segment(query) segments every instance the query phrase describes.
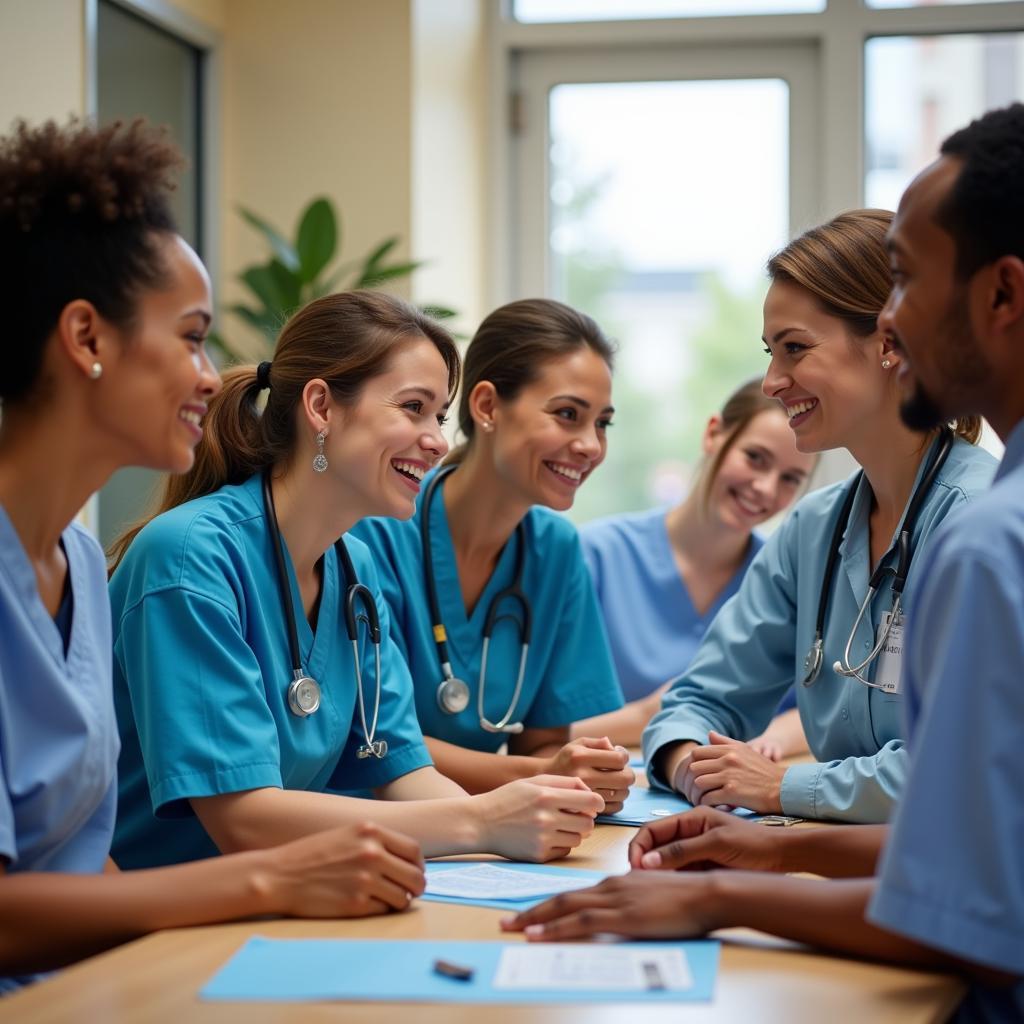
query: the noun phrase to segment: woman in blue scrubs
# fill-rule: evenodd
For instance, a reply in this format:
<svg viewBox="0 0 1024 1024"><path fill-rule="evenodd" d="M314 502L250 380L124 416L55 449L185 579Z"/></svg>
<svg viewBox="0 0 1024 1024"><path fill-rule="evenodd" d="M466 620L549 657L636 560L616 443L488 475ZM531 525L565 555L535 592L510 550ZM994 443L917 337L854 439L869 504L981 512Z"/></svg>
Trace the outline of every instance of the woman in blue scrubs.
<svg viewBox="0 0 1024 1024"><path fill-rule="evenodd" d="M980 421L959 422L945 462L937 464L944 437L912 431L899 418L900 388L895 376L903 356L876 322L892 285L885 239L892 215L883 211L853 211L799 237L768 262L771 284L764 305L764 341L770 360L763 391L784 405L799 449L808 453L847 447L864 472L804 497L754 560L735 598L721 610L686 672L674 682L643 738L649 778L676 789L694 803L743 806L764 812L872 823L888 819L906 776L900 673L902 615L886 639L887 618L892 606L892 571L879 581L878 593L858 622L874 570L899 563L894 546L915 492L921 503L910 534L911 562L902 595L902 611L912 613L932 531L989 485L995 459L975 446ZM783 767L742 743L764 729L784 692L795 684L802 724L815 762ZM839 659L861 677L834 670ZM882 657L867 660L884 639ZM824 617L818 638L819 610Z"/></svg>
<svg viewBox="0 0 1024 1024"><path fill-rule="evenodd" d="M0 144L0 295L6 314L7 351L0 383L0 811L0 993L15 989L45 972L157 928L203 924L267 914L354 916L403 907L424 885L419 849L410 838L371 825L348 826L272 849L144 874L121 873L108 856L115 817L118 740L111 694L111 635L104 556L93 536L73 518L116 469L130 464L179 472L191 466L197 435L194 417L220 385L203 348L212 310L209 279L195 254L174 230L167 184L181 158L165 141L140 125L60 128L51 123L34 130L22 125Z"/></svg>
<svg viewBox="0 0 1024 1024"><path fill-rule="evenodd" d="M431 855L486 851L534 861L564 855L591 831L602 802L574 779L543 778L472 797L433 768L416 720L408 668L392 640L389 609L381 597L374 557L358 539L343 536L362 516L411 516L420 484L415 467L434 465L448 450L440 429L460 370L456 346L442 326L394 297L370 291L325 296L297 312L281 331L272 362L227 371L221 393L211 399L192 472L170 482L160 514L124 538L110 588L113 615L115 698L123 749L114 855L126 864L152 867L240 849L265 848L329 826L368 819L407 832ZM338 790L372 790L380 801L337 795ZM380 647L368 640L376 616Z"/></svg>
<svg viewBox="0 0 1024 1024"><path fill-rule="evenodd" d="M689 495L677 506L602 518L581 528L580 537L598 597L617 673L627 704L619 710L574 724L576 735L607 735L616 743L635 747L651 717L657 712L669 680L679 675L692 659L705 632L721 607L736 593L747 569L764 542L754 529L793 502L814 466L815 456L798 451L781 405L763 393L760 378L740 386L710 420L702 440L705 462ZM797 713L790 709L774 721L765 736L750 742L776 760L806 749Z"/></svg>
<svg viewBox="0 0 1024 1024"><path fill-rule="evenodd" d="M611 345L591 318L551 300L524 300L501 307L484 320L467 349L458 424L467 441L440 472L429 478L412 520L366 520L355 531L373 550L398 643L411 668L420 723L438 768L473 792L485 792L510 780L550 773L582 779L604 799L606 811L619 810L633 780L627 753L604 737L569 740L572 722L620 707L622 702L593 590L574 527L559 513L571 508L576 493L604 458L611 419ZM421 476L430 466L420 459L409 471Z"/></svg>

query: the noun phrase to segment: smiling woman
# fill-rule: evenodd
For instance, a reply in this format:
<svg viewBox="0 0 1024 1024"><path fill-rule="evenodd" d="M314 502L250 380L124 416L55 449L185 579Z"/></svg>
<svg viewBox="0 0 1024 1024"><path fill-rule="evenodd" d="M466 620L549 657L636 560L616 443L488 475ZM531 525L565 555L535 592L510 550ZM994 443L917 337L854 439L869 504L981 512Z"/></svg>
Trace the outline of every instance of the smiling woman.
<svg viewBox="0 0 1024 1024"><path fill-rule="evenodd" d="M892 215L883 210L849 211L794 240L767 263L771 283L764 305L764 339L770 362L763 384L765 394L785 406L797 450L808 453L845 446L864 469L850 480L805 496L754 560L737 593L713 623L689 668L670 688L643 738L650 777L681 792L694 803L738 805L760 811L874 823L888 819L906 776L907 757L902 738L900 675L902 615L889 619L898 550L913 555L902 594L903 611L914 609L921 564L934 529L991 482L995 460L975 446L979 422L973 417L953 424L958 436L909 430L900 420L901 389L896 376L903 354L877 322L892 285L885 237ZM815 762L783 767L742 743L763 729L782 694L794 684L803 725ZM873 574L877 600L862 604ZM877 658L880 637L891 638L883 658Z"/></svg>
<svg viewBox="0 0 1024 1024"><path fill-rule="evenodd" d="M416 681L416 708L430 749L441 770L472 791L485 792L508 781L549 773L581 780L600 795L607 812L620 808L633 778L626 752L602 736L569 740L573 721L620 707L621 699L595 598L574 527L552 511L570 509L577 491L604 459L613 412L611 397L612 345L592 319L558 302L538 299L508 303L483 320L467 351L458 423L467 441L430 480L411 522L368 520L356 529L376 555L395 632ZM497 752L507 742L508 756Z"/></svg>
<svg viewBox="0 0 1024 1024"><path fill-rule="evenodd" d="M394 643L373 555L358 539L343 536L363 515L412 516L422 474L448 451L440 428L459 377L458 351L444 328L409 305L384 293L360 291L322 297L298 312L281 331L272 363L233 368L211 401L192 472L169 482L161 512L125 540L110 589L115 628L115 699L122 741L115 857L137 867L191 860L215 853L269 847L328 826L363 821L399 826L431 855L485 851L538 860L564 855L589 832L601 801L580 784L560 779L520 782L474 798L434 770L416 719L408 669ZM385 800L367 800L338 794L368 789Z"/></svg>

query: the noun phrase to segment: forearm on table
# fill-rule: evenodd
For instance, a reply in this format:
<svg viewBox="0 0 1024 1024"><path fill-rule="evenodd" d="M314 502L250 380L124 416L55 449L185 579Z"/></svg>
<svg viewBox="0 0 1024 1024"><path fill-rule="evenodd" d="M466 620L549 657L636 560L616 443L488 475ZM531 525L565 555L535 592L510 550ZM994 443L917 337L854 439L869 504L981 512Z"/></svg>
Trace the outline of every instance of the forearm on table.
<svg viewBox="0 0 1024 1024"><path fill-rule="evenodd" d="M192 800L192 804L201 822L222 853L265 848L338 826L372 822L403 833L419 842L425 857L480 852L484 833L484 824L473 797L463 796L405 801L360 799L329 793L265 788Z"/></svg>
<svg viewBox="0 0 1024 1024"><path fill-rule="evenodd" d="M771 722L763 735L772 739L779 744L782 752L782 757L792 757L807 752L809 748L798 709L792 708L777 715Z"/></svg>
<svg viewBox="0 0 1024 1024"><path fill-rule="evenodd" d="M158 929L219 922L278 911L270 882L268 853L259 851L228 860L218 858L172 867L147 870L76 875L41 872L18 873L0 878L0 974L13 975L54 969Z"/></svg>
<svg viewBox="0 0 1024 1024"><path fill-rule="evenodd" d="M533 756L483 752L461 747L432 737L425 737L426 743L437 770L444 776L454 781L468 792L475 794L484 793L516 780L532 777L543 772L542 760Z"/></svg>
<svg viewBox="0 0 1024 1024"><path fill-rule="evenodd" d="M888 833L888 825L847 825L836 826L779 830L777 837L781 858L781 871L785 873L796 872L809 872L832 878L865 878L873 875Z"/></svg>
<svg viewBox="0 0 1024 1024"><path fill-rule="evenodd" d="M675 743L666 744L657 752L654 758L655 775L663 781L669 787L674 788L674 780L679 767L690 751L700 745L696 741L686 740Z"/></svg>
<svg viewBox="0 0 1024 1024"><path fill-rule="evenodd" d="M617 710L576 722L571 727L570 732L573 739L583 737L607 737L614 744L629 747L639 746L643 731L649 719L640 701L632 701Z"/></svg>

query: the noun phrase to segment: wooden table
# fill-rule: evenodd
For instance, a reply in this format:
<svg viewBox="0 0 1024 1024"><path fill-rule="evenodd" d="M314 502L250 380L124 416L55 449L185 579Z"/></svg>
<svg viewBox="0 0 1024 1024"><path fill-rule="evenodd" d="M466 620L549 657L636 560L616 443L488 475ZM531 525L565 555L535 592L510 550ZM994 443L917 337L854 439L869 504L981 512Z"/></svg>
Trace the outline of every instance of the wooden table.
<svg viewBox="0 0 1024 1024"><path fill-rule="evenodd" d="M48 981L0 1001L0 1020L29 1024L53 1024L73 1021L118 1024L204 1024L338 1021L414 1021L418 1024L470 1024L486 1017L488 1024L658 1024L700 1022L854 1024L922 1024L946 1020L963 994L963 984L954 978L812 954L794 945L752 932L733 930L721 933L723 948L714 1002L703 1004L630 1004L536 1007L391 1004L296 1003L292 1004L204 1003L197 998L199 989L249 936L509 940L498 932L499 910L420 901L407 913L360 920L318 921L275 920L160 932L73 966ZM625 869L627 845L634 829L602 824L565 865L619 873Z"/></svg>

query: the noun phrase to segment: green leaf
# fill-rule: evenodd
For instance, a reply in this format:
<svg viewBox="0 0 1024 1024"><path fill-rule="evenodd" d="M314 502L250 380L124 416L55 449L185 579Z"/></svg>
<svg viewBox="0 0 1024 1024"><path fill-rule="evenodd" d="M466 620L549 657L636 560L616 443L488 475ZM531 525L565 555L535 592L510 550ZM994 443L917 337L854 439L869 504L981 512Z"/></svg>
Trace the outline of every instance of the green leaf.
<svg viewBox="0 0 1024 1024"><path fill-rule="evenodd" d="M285 266L293 271L298 271L300 263L299 257L291 243L286 240L280 232L267 222L254 213L239 205L238 210L242 217L253 227L262 234L277 258Z"/></svg>
<svg viewBox="0 0 1024 1024"><path fill-rule="evenodd" d="M335 291L343 278L354 269L354 265L350 263L339 268L327 278L321 281L313 282L310 289L310 295L311 299L316 299L322 297Z"/></svg>
<svg viewBox="0 0 1024 1024"><path fill-rule="evenodd" d="M229 311L237 316L272 340L275 338L281 322L279 316L265 309L257 311L243 305L237 304L229 307Z"/></svg>
<svg viewBox="0 0 1024 1024"><path fill-rule="evenodd" d="M377 266L383 259L400 241L400 236L392 236L379 245L364 261L363 266L363 272L364 274L371 269L376 269Z"/></svg>
<svg viewBox="0 0 1024 1024"><path fill-rule="evenodd" d="M435 319L442 320L454 318L458 315L456 311L447 307L435 304L427 304L420 307L423 313Z"/></svg>
<svg viewBox="0 0 1024 1024"><path fill-rule="evenodd" d="M422 265L422 261L410 261L404 263L394 264L390 266L365 269L353 287L358 288L371 288L390 280L409 275Z"/></svg>
<svg viewBox="0 0 1024 1024"><path fill-rule="evenodd" d="M308 283L313 282L334 256L337 246L337 220L331 203L325 198L319 198L311 203L303 214L298 229L296 249L299 262L299 273L303 282Z"/></svg>
<svg viewBox="0 0 1024 1024"><path fill-rule="evenodd" d="M301 299L302 278L275 259L268 264L267 268L274 282L280 297L279 310L288 316L302 304Z"/></svg>

